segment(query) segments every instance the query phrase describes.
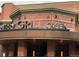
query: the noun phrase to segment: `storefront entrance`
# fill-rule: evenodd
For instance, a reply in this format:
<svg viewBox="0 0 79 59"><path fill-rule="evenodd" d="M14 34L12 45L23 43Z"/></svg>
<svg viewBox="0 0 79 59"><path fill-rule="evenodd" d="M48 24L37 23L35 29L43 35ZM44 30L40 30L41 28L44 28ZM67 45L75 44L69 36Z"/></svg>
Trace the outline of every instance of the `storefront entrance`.
<svg viewBox="0 0 79 59"><path fill-rule="evenodd" d="M46 56L47 52L47 43L45 42L41 42L37 45L36 46L35 52L36 51L35 55L38 56Z"/></svg>
<svg viewBox="0 0 79 59"><path fill-rule="evenodd" d="M44 57L47 56L47 53L48 51L47 50L48 47L47 47L47 41L38 40L36 43L36 44L34 44L30 42L28 43L28 45L27 45L27 55L28 57L39 57L40 56L40 57ZM55 49L55 55L56 57L66 57L69 56L69 45L67 43L66 44L65 43L61 44L61 43L58 43L56 42L55 48L54 48ZM53 45L51 44L51 47L53 47ZM53 42L52 42L53 43ZM53 51L53 50L52 51Z"/></svg>
<svg viewBox="0 0 79 59"><path fill-rule="evenodd" d="M45 41L37 41L37 43L35 45L31 43L28 43L27 48L27 56L34 57L32 56L37 57L39 56L42 57L46 56L47 52L47 42Z"/></svg>
<svg viewBox="0 0 79 59"><path fill-rule="evenodd" d="M56 49L55 53L56 51L55 56L58 57L65 57L69 56L69 48L67 44L62 44L64 45L58 44L56 45Z"/></svg>

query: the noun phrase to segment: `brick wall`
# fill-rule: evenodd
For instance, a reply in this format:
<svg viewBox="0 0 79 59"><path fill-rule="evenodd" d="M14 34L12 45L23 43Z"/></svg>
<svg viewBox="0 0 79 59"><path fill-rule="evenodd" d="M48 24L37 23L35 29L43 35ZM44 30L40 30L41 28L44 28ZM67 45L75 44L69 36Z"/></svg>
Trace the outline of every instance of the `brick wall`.
<svg viewBox="0 0 79 59"><path fill-rule="evenodd" d="M0 12L0 19L2 19L2 16Z"/></svg>
<svg viewBox="0 0 79 59"><path fill-rule="evenodd" d="M14 11L15 7L12 3L6 3L2 5L2 19L5 20L11 20L9 16L10 16L10 14Z"/></svg>
<svg viewBox="0 0 79 59"><path fill-rule="evenodd" d="M20 20L33 21L33 26L36 27L43 27L47 26L48 23L62 23L69 29L71 30L69 31L75 31L75 17L63 14L59 13L55 13L51 12L47 13L49 12L44 13L46 12L39 12L41 13L37 12L38 13L32 12L34 13L27 13L29 14L25 13L22 13L20 19ZM17 20L14 20L13 23L16 23ZM17 19L19 17L14 18Z"/></svg>
<svg viewBox="0 0 79 59"><path fill-rule="evenodd" d="M41 12L43 13L39 12L35 13L34 12L32 13L22 13L21 18L21 20L24 20L25 19L29 21L31 20L34 21L34 24L33 24L36 28L38 26L43 27L43 25L46 26L46 24L44 24L52 21L46 21L47 20L52 20L53 23L64 23L68 29L72 30L70 31L75 31L75 21L74 19L76 18L71 16L58 13L52 13L54 12L48 13ZM11 3L6 3L2 5L2 14L0 15L0 19L5 20L11 20L11 18L9 17L12 12L16 9L16 5L15 5ZM79 10L78 6L79 8L78 4L79 6L79 4L74 2L70 2L72 3L58 3L58 4L54 6L55 8L55 6L60 9L60 8L63 9L68 10L72 10L75 11L73 10L78 11ZM15 19L13 22L14 23L16 24L18 21L19 20L15 20L17 19L20 17L20 16L13 19ZM77 29L76 27L76 30L78 30L79 26ZM54 17L57 15L57 18ZM62 7L62 5L63 5L63 6ZM71 6L72 6L72 7L71 8ZM72 20L73 20L73 21L72 22ZM41 22L38 22L39 21ZM40 25L40 23L41 23L41 24ZM44 21L44 20L45 20L45 21Z"/></svg>

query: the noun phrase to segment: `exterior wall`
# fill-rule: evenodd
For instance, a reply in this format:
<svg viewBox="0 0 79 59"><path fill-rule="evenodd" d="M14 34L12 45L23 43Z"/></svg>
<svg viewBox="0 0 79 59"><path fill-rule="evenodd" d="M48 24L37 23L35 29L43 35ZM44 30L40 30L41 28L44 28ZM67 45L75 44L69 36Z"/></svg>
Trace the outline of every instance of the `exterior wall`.
<svg viewBox="0 0 79 59"><path fill-rule="evenodd" d="M34 38L34 39L43 39L44 38L44 39L48 39L49 40L50 39L55 40L51 38L59 39L59 38L66 38L64 40L74 40L74 41L78 41L79 38L79 33L75 33L75 32L66 32L66 31L51 31L51 30L17 30L17 31L5 31L5 32L2 32L0 33L0 38L2 38L2 39L0 39L0 40L13 40L16 39L17 41L18 39L22 39L23 40L23 39L33 39ZM4 42L4 41L0 41L0 42ZM22 38L24 38L22 39ZM8 35L7 34L8 34ZM16 35L15 35L16 34ZM70 39L69 39L70 38Z"/></svg>
<svg viewBox="0 0 79 59"><path fill-rule="evenodd" d="M1 43L0 45L0 58L2 55L3 51L2 47L3 48Z"/></svg>
<svg viewBox="0 0 79 59"><path fill-rule="evenodd" d="M52 57L55 56L55 48L56 50L55 46L55 42L54 42L50 40L48 40L47 43L47 55L48 57Z"/></svg>
<svg viewBox="0 0 79 59"><path fill-rule="evenodd" d="M23 43L22 41L18 43L18 52L17 52L19 57L22 57L27 56L27 48L25 46L24 41Z"/></svg>
<svg viewBox="0 0 79 59"><path fill-rule="evenodd" d="M29 14L25 13L20 14L22 15L16 15L18 16L13 19L13 24L19 23L18 22L19 20L26 21L33 21L33 26L36 27L44 27L48 25L48 23L56 23L54 24L59 23L64 23L65 26L69 29L71 30L69 31L76 31L75 26L75 17L63 14L50 12L49 13L47 12L39 12L41 13L38 12L36 13L27 13ZM9 20L10 19L11 21L10 17L9 17L11 13L15 10L15 6L12 4L4 4L4 6L2 6L2 14L0 15L0 19L7 20ZM49 41L47 41L47 56L55 56L55 42ZM25 46L24 42L19 42L18 45L18 56L27 56L27 48ZM69 47L69 55L71 56L75 56L75 45L74 44L70 44ZM12 52L14 52L12 48L10 47L12 46L9 47L8 56L13 56L14 53ZM2 49L0 49L0 56L2 55L1 52L2 54ZM79 31L79 25L78 24L77 28L78 26L77 31ZM33 34L30 36L33 36L34 33L36 33L38 32L30 33ZM14 36L14 34L10 34L13 36ZM70 5L66 6L67 7ZM6 33L5 36L7 35ZM50 33L49 36L51 35ZM38 34L39 33L40 33L39 31ZM34 36L36 36L35 34ZM64 6L65 8L65 5Z"/></svg>
<svg viewBox="0 0 79 59"><path fill-rule="evenodd" d="M69 56L72 56L70 57L74 56L73 57L76 56L75 51L76 51L76 47L74 46L77 46L73 43L71 44L69 44Z"/></svg>
<svg viewBox="0 0 79 59"><path fill-rule="evenodd" d="M15 6L11 3L6 3L2 5L2 20L11 20L11 18L9 17L11 13L15 10Z"/></svg>
<svg viewBox="0 0 79 59"><path fill-rule="evenodd" d="M15 48L14 44L10 44L8 48L8 56L10 57L14 56L14 46Z"/></svg>
<svg viewBox="0 0 79 59"><path fill-rule="evenodd" d="M23 21L33 21L33 27L38 28L38 27L45 28L43 27L48 26L48 23L56 23L54 24L58 23L61 23L65 25L69 30L70 28L70 31L76 31L75 24L75 17L63 14L59 13L47 12L39 12L41 13L37 12L38 13L32 12L34 13L27 13L29 14L23 13L22 14L20 20ZM15 18L16 20L13 21L14 24L15 22L16 24L17 18ZM57 17L57 18L56 19L56 17Z"/></svg>
<svg viewBox="0 0 79 59"><path fill-rule="evenodd" d="M54 22L58 23L61 23L65 25L70 31L75 31L75 17L67 15L59 14L55 14L57 15L57 19L53 19L55 18L53 17L52 16L53 20L52 22L56 23ZM73 19L73 21L70 20Z"/></svg>
<svg viewBox="0 0 79 59"><path fill-rule="evenodd" d="M13 22L15 25L18 21L18 19L31 21L35 21L33 23L34 27L39 27L37 26L42 27L48 26L46 25L50 22L51 22L52 19L52 23L64 23L69 30L70 28L70 31L76 31L75 26L75 17L63 14L57 13L53 12L55 13L51 12L48 13L47 11L46 13L42 12L36 12L38 13L31 12L33 13L22 13L21 18L20 17L20 16L15 17ZM3 3L2 10L2 19L7 20L11 20L10 17L9 17L12 12L16 9L15 5L14 5L11 3L5 3L4 5ZM64 3L64 6L69 6L70 5L73 3L68 3L68 5L67 4L65 5ZM63 6L60 8L65 8ZM57 15L57 18L54 17ZM60 7L59 5L58 9ZM73 21L70 20L73 19Z"/></svg>
<svg viewBox="0 0 79 59"><path fill-rule="evenodd" d="M77 32L79 32L79 24L77 24L76 29Z"/></svg>
<svg viewBox="0 0 79 59"><path fill-rule="evenodd" d="M31 20L34 21L34 27L37 27L37 26L43 27L42 25L45 25L46 26L45 22L46 20L54 20L52 21L53 23L59 22L59 23L64 23L68 29L70 29L70 31L76 31L76 29L75 29L75 18L73 16L65 15L65 14L60 14L60 13L53 13L53 12L52 13L45 13L43 12L42 13L41 12L40 13L38 12L38 13L28 13L27 15L26 13L22 13L21 20L27 19L26 20L30 21ZM2 14L1 15L2 15L2 18L0 17L0 19L9 20L9 19L11 20L10 17L9 17L11 13L16 9L15 5L12 4L12 3L5 3L5 4L3 4L3 6L2 6ZM64 3L64 4L62 4L63 6L60 5L59 3L58 8L63 8L63 9L66 8L68 10L72 9L72 7L70 7L69 5L73 5L73 6L76 5L77 7L73 7L73 8L77 8L78 9L78 4L75 4L75 3L66 3L66 4ZM16 23L19 22L16 20L13 21L13 23ZM55 15L57 15L57 18L55 19ZM18 17L14 18L14 19L18 19ZM51 21L47 21L47 22L51 22ZM70 20L73 19L73 21ZM39 23L38 21L40 21ZM41 23L41 25L39 25ZM20 17L20 16L19 16ZM79 18L79 17L78 18ZM44 21L45 20L45 21ZM44 22L43 21L44 21ZM78 30L78 29L77 30Z"/></svg>
<svg viewBox="0 0 79 59"><path fill-rule="evenodd" d="M79 32L79 12L77 16L78 18L76 25L76 31Z"/></svg>
<svg viewBox="0 0 79 59"><path fill-rule="evenodd" d="M2 18L2 14L0 12L0 21Z"/></svg>
<svg viewBox="0 0 79 59"><path fill-rule="evenodd" d="M17 14L19 15L16 15L16 17L12 18L12 22L13 24L17 24L19 21L21 17L21 14Z"/></svg>

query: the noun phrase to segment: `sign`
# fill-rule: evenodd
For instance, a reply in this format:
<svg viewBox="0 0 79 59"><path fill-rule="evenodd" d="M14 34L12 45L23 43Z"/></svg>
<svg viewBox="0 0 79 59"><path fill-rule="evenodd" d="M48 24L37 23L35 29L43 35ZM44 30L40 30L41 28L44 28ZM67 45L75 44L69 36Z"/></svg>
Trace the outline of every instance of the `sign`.
<svg viewBox="0 0 79 59"><path fill-rule="evenodd" d="M50 26L47 27L53 30L65 30L63 31L67 30L66 31L68 30L64 24L58 24L60 23L53 24L49 23L48 25Z"/></svg>
<svg viewBox="0 0 79 59"><path fill-rule="evenodd" d="M20 21L16 24L4 24L0 25L0 29L1 31L4 30L9 30L22 29L35 29L34 27L33 26L33 22L31 21ZM48 29L60 31L62 30L67 31L68 30L64 24L55 23L57 24L50 23L46 23L46 25L42 25L42 27L37 26L39 27L37 28L36 29L47 29ZM40 22L40 24L41 24L41 23Z"/></svg>

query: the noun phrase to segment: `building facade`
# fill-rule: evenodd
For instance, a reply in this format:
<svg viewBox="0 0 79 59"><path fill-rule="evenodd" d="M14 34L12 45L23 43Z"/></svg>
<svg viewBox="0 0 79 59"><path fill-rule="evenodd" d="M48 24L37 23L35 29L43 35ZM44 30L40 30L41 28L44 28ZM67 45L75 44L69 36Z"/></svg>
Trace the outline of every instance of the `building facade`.
<svg viewBox="0 0 79 59"><path fill-rule="evenodd" d="M2 6L2 11L0 15L1 22L0 27L0 56L6 56L10 57L15 56L13 57L18 56L18 57L22 56L20 57L32 56L30 57L35 56L33 57L42 56L53 56L51 57L56 56L58 57L62 56L60 57L67 56L79 56L79 32L78 34L79 30L79 26L78 22L79 23L78 19L79 19L78 13L79 7L78 9L79 3L79 2L60 2L58 3L49 3L33 4L17 5L15 5L11 3L4 3ZM7 24L4 22L10 22L9 24L7 23Z"/></svg>

